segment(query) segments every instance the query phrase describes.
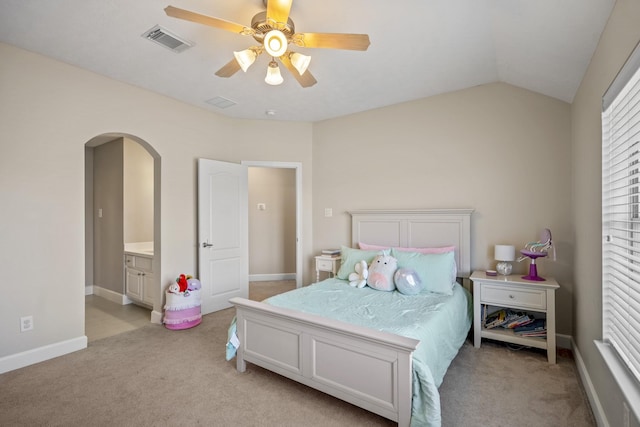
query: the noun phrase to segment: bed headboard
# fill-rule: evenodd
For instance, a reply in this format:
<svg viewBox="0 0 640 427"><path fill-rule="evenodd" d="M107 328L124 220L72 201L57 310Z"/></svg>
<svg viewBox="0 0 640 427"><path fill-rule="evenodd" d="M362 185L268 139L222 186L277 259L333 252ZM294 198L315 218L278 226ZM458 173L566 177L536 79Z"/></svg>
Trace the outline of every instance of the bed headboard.
<svg viewBox="0 0 640 427"><path fill-rule="evenodd" d="M357 247L358 242L395 247L425 247L456 246L456 260L458 271L458 276L465 278L469 276L471 272L470 220L473 209L425 209L421 210L358 210L349 212L352 217L352 247Z"/></svg>

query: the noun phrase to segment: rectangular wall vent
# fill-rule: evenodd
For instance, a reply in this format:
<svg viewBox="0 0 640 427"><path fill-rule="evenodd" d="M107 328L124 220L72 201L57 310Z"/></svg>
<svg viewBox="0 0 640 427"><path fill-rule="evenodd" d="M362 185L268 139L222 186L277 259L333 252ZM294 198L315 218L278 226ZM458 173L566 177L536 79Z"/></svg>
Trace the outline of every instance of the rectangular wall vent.
<svg viewBox="0 0 640 427"><path fill-rule="evenodd" d="M194 44L179 37L158 25L154 26L154 27L142 34L142 36L175 52L179 53L193 46Z"/></svg>
<svg viewBox="0 0 640 427"><path fill-rule="evenodd" d="M204 101L208 103L221 109L229 108L230 107L237 104L237 103L233 101L220 96L217 96L213 98L206 101Z"/></svg>

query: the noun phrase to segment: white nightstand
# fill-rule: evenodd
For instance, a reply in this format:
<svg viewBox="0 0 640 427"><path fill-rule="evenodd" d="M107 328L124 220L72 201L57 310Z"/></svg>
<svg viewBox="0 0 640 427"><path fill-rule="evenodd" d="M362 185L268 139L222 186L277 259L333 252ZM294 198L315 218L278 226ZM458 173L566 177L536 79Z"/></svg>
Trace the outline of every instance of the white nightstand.
<svg viewBox="0 0 640 427"><path fill-rule="evenodd" d="M320 281L319 280L320 274L321 271L330 273L334 278L337 273L340 266L341 258L340 256L335 257L319 256L315 256L316 268L316 282Z"/></svg>
<svg viewBox="0 0 640 427"><path fill-rule="evenodd" d="M474 330L474 347L479 348L481 344L481 337L547 350L548 362L556 364L556 336L555 313L555 291L560 287L554 279L550 278L540 282L524 280L520 275L500 276L487 276L484 271L475 271L470 278L473 282ZM547 338L529 337L523 337L515 335L512 330L503 328L485 329L483 324L481 307L483 304L493 306L512 309L525 312L542 313L546 319Z"/></svg>

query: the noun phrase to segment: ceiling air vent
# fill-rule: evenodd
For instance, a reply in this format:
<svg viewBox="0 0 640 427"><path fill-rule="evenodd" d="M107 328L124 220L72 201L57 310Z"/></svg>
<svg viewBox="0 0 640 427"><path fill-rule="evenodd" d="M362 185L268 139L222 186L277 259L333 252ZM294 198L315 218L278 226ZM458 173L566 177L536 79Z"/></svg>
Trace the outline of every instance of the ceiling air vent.
<svg viewBox="0 0 640 427"><path fill-rule="evenodd" d="M154 27L142 34L142 36L171 50L177 53L179 53L193 46L193 43L184 40L158 25L154 26Z"/></svg>
<svg viewBox="0 0 640 427"><path fill-rule="evenodd" d="M223 109L228 108L237 104L236 102L220 96L217 96L213 98L206 101L204 101L208 103L221 109Z"/></svg>

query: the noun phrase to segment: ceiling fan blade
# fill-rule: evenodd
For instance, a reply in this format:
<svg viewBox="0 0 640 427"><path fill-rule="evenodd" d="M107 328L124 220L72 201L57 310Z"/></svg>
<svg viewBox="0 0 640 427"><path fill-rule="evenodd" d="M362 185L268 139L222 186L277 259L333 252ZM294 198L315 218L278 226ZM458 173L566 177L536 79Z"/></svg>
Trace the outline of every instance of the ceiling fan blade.
<svg viewBox="0 0 640 427"><path fill-rule="evenodd" d="M288 53L283 55L279 59L285 66L299 83L303 88L309 87L315 85L317 81L307 69L304 74L300 75L296 68L292 64Z"/></svg>
<svg viewBox="0 0 640 427"><path fill-rule="evenodd" d="M217 71L216 71L215 75L226 78L230 77L240 70L241 68L239 64L235 58L234 58L222 67Z"/></svg>
<svg viewBox="0 0 640 427"><path fill-rule="evenodd" d="M312 48L328 48L335 49L358 50L364 51L367 50L370 43L369 36L366 34L354 34L332 33L295 33L292 38L292 42L298 46Z"/></svg>
<svg viewBox="0 0 640 427"><path fill-rule="evenodd" d="M243 25L217 18L189 11L171 6L167 6L164 10L168 16L193 22L245 35L252 35L256 32L254 30Z"/></svg>
<svg viewBox="0 0 640 427"><path fill-rule="evenodd" d="M268 19L273 19L277 23L287 23L292 3L292 0L268 0L267 5L267 10L266 15Z"/></svg>

